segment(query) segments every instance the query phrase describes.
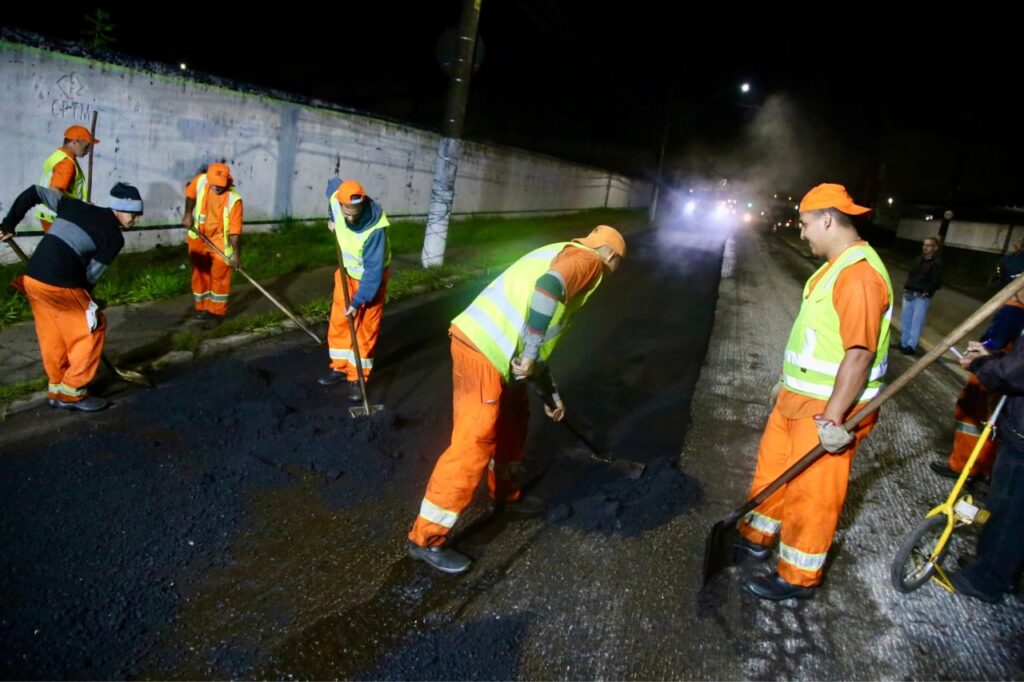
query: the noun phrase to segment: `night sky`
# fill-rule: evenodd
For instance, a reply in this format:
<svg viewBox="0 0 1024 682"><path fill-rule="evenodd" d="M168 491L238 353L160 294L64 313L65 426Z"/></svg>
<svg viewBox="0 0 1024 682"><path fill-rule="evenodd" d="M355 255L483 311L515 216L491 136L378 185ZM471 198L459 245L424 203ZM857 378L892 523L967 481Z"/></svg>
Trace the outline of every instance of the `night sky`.
<svg viewBox="0 0 1024 682"><path fill-rule="evenodd" d="M515 146L644 177L653 176L664 123L673 119L666 168L689 175L727 176L794 193L823 180L846 182L853 192L894 195L905 201L970 204L1024 205L1023 143L1019 131L1019 40L1008 17L956 14L898 18L895 5L747 11L732 3L704 7L662 2L603 4L573 0L483 0L479 32L485 49L482 66L473 77L464 137ZM221 20L213 10L193 21L183 4L164 10L140 4L109 5L119 52L173 64L185 61L192 69L317 98L435 130L440 128L448 81L435 56L439 35L459 22L460 0L333 4L325 11L256 10L225 4ZM91 11L87 5L44 14L25 4L4 9L3 24L60 39L77 39L79 27L72 18ZM219 25L236 27L223 38L212 30ZM738 95L742 80L754 86L749 96ZM57 14L63 17L58 25L45 20Z"/></svg>

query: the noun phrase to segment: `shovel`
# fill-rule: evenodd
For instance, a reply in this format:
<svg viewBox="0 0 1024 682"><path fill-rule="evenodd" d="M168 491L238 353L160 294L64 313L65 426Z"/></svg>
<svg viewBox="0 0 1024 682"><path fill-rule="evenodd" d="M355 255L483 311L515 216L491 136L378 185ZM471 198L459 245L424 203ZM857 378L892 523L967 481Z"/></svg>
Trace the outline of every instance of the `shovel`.
<svg viewBox="0 0 1024 682"><path fill-rule="evenodd" d="M645 464L631 460L614 458L609 454L601 450L578 429L564 418L557 423L562 425L588 449L591 458L606 463L630 479L635 480L641 478L646 468ZM550 409L556 409L555 405L546 391L531 380L530 385Z"/></svg>
<svg viewBox="0 0 1024 682"><path fill-rule="evenodd" d="M738 522L790 481L795 478L825 454L824 448L819 444L746 503L721 520L714 524L706 542L703 572L703 586L707 585L714 576L732 564L734 555L733 543L738 532L736 526ZM1024 277L1018 277L1012 281L956 328L860 411L843 424L844 429L851 432L865 418L878 410L880 406L894 396L922 372L1007 301L1024 288Z"/></svg>
<svg viewBox="0 0 1024 682"><path fill-rule="evenodd" d="M273 304L295 323L298 327L310 336L318 345L322 345L323 341L306 325L268 291L253 278L249 275L239 266L231 265L232 269L240 274ZM196 228L194 231L206 244L226 262L230 264L230 260L223 251L214 244L209 238Z"/></svg>
<svg viewBox="0 0 1024 682"><path fill-rule="evenodd" d="M139 372L119 369L108 358L105 353L101 353L101 360L105 367L114 373L123 380L132 384L149 388L155 388L155 384L147 377ZM12 238L6 242L24 264L28 264L28 257Z"/></svg>

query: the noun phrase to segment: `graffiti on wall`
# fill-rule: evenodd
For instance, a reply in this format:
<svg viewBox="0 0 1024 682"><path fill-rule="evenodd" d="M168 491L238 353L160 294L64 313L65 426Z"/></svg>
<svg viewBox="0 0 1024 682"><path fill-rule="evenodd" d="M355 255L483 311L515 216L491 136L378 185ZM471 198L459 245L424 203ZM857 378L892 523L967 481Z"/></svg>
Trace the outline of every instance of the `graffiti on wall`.
<svg viewBox="0 0 1024 682"><path fill-rule="evenodd" d="M84 122L89 120L93 108L92 104L81 101L86 92L86 88L84 84L76 73L72 72L61 75L56 84L62 96L54 99L51 104L51 115L58 118Z"/></svg>

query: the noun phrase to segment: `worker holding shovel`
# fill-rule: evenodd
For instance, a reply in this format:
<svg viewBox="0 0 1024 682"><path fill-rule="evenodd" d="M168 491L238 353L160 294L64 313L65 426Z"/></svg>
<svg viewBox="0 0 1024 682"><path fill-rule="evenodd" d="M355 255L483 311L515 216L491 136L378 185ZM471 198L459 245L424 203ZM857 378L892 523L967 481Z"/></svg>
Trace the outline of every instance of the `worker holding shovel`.
<svg viewBox="0 0 1024 682"><path fill-rule="evenodd" d="M823 184L811 189L799 204L801 237L809 243L812 254L828 260L806 283L800 309L786 345L780 390L762 436L749 497L753 497L820 442L830 456L822 457L742 519L735 550L756 560L768 560L776 539L780 540L777 571L748 580L744 588L759 597L772 600L810 597L822 579L827 556L845 499L852 458L858 444L873 428L878 412L866 417L850 434L841 425L879 393L886 373L893 291L888 272L875 251L860 237L851 218L871 210L855 204L842 185Z"/></svg>
<svg viewBox="0 0 1024 682"><path fill-rule="evenodd" d="M182 222L187 231L188 254L192 267L192 287L196 319L208 324L223 321L227 314L230 295L232 271L240 266L240 239L243 227L243 201L235 186L229 167L224 163L211 163L206 170L198 174L185 188L186 199Z"/></svg>
<svg viewBox="0 0 1024 682"><path fill-rule="evenodd" d="M390 274L391 251L388 233L389 221L380 204L368 196L360 183L354 180L345 180L329 197L330 220L328 226L333 231L340 254L339 268L335 274L335 284L328 330L330 371L318 380L321 385L329 386L348 380L348 398L353 402L365 401L362 394L360 374L357 370L357 354L361 366L363 383L368 380L373 370L375 349L377 344Z"/></svg>
<svg viewBox="0 0 1024 682"><path fill-rule="evenodd" d="M610 226L598 226L587 237L542 247L523 256L498 277L453 322L449 331L453 364L454 419L451 443L436 463L414 526L408 536L408 554L445 573L460 573L470 568L470 559L447 545L448 534L471 499L486 470L493 504L521 517L542 513L544 501L522 494L515 477L523 456L528 424L527 380L532 376L544 384L546 415L557 421L564 417L565 407L544 365L573 314L581 308L602 281L604 274L616 271L627 250L622 234Z"/></svg>

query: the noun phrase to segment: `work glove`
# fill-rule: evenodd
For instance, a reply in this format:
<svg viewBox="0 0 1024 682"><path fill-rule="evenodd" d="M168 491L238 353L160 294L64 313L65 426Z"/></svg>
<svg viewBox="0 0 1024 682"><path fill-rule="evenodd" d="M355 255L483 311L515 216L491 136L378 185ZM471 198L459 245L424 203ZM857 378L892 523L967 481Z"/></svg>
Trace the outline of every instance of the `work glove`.
<svg viewBox="0 0 1024 682"><path fill-rule="evenodd" d="M774 406L777 401L783 385L781 377L773 386L771 390L770 395L769 405Z"/></svg>
<svg viewBox="0 0 1024 682"><path fill-rule="evenodd" d="M836 425L832 420L824 418L822 415L815 415L814 419L818 432L820 443L826 451L832 454L838 454L845 450L854 440L854 436L840 425Z"/></svg>

